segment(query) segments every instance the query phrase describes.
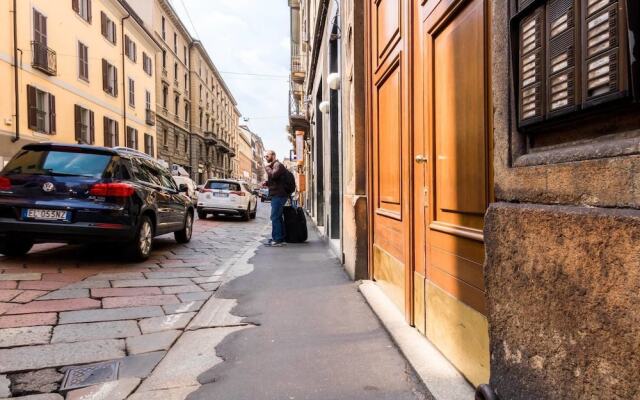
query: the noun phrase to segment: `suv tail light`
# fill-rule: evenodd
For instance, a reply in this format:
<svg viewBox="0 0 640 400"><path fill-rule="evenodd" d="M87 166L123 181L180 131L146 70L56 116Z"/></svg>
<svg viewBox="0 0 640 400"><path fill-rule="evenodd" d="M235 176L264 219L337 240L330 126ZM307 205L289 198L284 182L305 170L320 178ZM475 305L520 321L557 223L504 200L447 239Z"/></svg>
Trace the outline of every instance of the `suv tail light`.
<svg viewBox="0 0 640 400"><path fill-rule="evenodd" d="M128 197L132 196L135 190L132 186L126 183L99 183L92 186L89 192L91 195L101 197Z"/></svg>
<svg viewBox="0 0 640 400"><path fill-rule="evenodd" d="M240 196L245 196L245 193L241 191L231 191L230 194Z"/></svg>
<svg viewBox="0 0 640 400"><path fill-rule="evenodd" d="M10 190L12 189L12 185L10 179L5 177L0 177L0 190L7 191L5 190Z"/></svg>

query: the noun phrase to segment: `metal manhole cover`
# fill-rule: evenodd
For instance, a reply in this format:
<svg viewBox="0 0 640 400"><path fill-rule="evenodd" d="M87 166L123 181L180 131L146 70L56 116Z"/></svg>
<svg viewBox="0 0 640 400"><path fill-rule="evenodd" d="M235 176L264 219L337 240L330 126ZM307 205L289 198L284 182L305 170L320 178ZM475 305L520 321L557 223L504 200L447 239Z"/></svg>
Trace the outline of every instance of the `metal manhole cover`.
<svg viewBox="0 0 640 400"><path fill-rule="evenodd" d="M61 386L60 390L64 391L94 385L100 383L117 380L119 367L119 361L112 361L112 362L70 367L66 370Z"/></svg>

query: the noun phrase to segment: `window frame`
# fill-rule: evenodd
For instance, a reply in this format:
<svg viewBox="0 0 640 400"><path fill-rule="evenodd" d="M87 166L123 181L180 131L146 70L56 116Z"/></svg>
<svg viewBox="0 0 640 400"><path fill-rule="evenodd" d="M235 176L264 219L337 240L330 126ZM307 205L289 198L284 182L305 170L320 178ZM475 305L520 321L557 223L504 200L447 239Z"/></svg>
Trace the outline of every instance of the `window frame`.
<svg viewBox="0 0 640 400"><path fill-rule="evenodd" d="M89 77L89 65L88 46L78 40L78 78L87 82L90 82Z"/></svg>
<svg viewBox="0 0 640 400"><path fill-rule="evenodd" d="M134 108L136 107L135 94L135 80L130 77L128 79L128 102L130 107Z"/></svg>

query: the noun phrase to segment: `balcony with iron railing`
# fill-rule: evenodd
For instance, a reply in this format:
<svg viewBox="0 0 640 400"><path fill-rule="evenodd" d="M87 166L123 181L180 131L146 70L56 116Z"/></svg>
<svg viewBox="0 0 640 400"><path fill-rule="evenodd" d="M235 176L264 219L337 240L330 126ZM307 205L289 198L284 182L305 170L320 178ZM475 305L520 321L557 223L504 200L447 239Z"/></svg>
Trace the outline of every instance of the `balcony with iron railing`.
<svg viewBox="0 0 640 400"><path fill-rule="evenodd" d="M294 82L299 83L303 83L305 79L306 75L306 57L301 53L299 44L292 44L291 51L291 77Z"/></svg>
<svg viewBox="0 0 640 400"><path fill-rule="evenodd" d="M305 108L304 101L300 97L295 95L293 91L294 83L292 85L289 101L289 124L292 131L298 130L302 130L306 133L309 129L309 123Z"/></svg>
<svg viewBox="0 0 640 400"><path fill-rule="evenodd" d="M146 120L146 124L150 126L154 126L155 124L156 118L156 114L153 110L149 109L147 109L145 110Z"/></svg>
<svg viewBox="0 0 640 400"><path fill-rule="evenodd" d="M57 73L57 57L56 52L48 47L44 44L37 41L31 41L32 48L32 52L33 56L32 63L32 67L41 71L51 76L55 76Z"/></svg>

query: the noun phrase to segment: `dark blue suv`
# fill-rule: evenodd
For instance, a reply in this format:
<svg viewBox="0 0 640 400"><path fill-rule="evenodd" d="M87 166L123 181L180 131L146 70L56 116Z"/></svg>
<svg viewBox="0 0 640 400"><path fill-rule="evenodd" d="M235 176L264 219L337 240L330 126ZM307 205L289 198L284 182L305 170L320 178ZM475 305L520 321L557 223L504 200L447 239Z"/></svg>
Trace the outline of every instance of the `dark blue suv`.
<svg viewBox="0 0 640 400"><path fill-rule="evenodd" d="M187 190L186 186L177 187L168 170L146 154L126 148L107 148L83 145L43 143L25 145L0 172L0 253L9 256L25 255L35 243L49 242L62 243L123 243L129 256L141 262L149 257L154 236L173 232L178 243L187 243L191 239L194 217L193 203L183 194Z"/></svg>

